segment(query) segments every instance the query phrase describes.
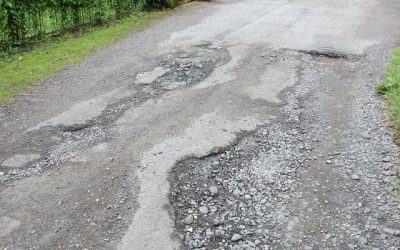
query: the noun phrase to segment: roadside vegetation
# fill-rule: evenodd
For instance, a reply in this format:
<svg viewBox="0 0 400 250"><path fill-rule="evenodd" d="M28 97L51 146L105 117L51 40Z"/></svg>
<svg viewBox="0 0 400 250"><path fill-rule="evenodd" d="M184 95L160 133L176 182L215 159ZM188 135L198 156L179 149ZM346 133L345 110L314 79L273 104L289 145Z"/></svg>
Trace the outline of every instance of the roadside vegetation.
<svg viewBox="0 0 400 250"><path fill-rule="evenodd" d="M377 91L385 96L388 105L388 109L395 129L398 143L400 139L400 48L396 48L394 51L394 57L391 61L387 67L387 71L385 76L384 81L377 86Z"/></svg>
<svg viewBox="0 0 400 250"><path fill-rule="evenodd" d="M85 27L102 25L113 21L122 19L138 13L144 10L170 8L175 6L180 0L74 0L36 0L32 1L22 0L0 0L0 45L3 50L11 50L16 47L27 47L33 42L44 39L49 36L61 34L65 32L74 31L76 32Z"/></svg>
<svg viewBox="0 0 400 250"><path fill-rule="evenodd" d="M87 0L37 0L33 1L19 0L0 0L0 103L5 101L24 90L29 85L52 74L56 70L66 65L76 62L100 46L111 43L122 36L130 29L143 29L154 19L162 16L168 13L167 9L174 7L180 0L101 0L97 1Z"/></svg>
<svg viewBox="0 0 400 250"><path fill-rule="evenodd" d="M400 143L400 48L394 49L394 57L391 61L387 67L387 71L383 82L377 86L377 91L385 96L387 102L388 108L395 130L397 143ZM387 183L385 189L388 193L395 197L400 201L400 172L398 175L390 178ZM400 208L400 202L399 205Z"/></svg>
<svg viewBox="0 0 400 250"><path fill-rule="evenodd" d="M26 51L16 50L12 53L2 53L0 60L0 103L5 101L16 94L22 91L28 86L38 80L48 76L61 67L76 62L100 46L111 43L122 36L129 30L133 28L141 30L146 27L152 20L160 17L168 13L164 11L162 12L149 12L138 15L113 23L108 26L95 27L82 30L77 34L68 33L62 36L49 39L44 43L37 44L31 49Z"/></svg>

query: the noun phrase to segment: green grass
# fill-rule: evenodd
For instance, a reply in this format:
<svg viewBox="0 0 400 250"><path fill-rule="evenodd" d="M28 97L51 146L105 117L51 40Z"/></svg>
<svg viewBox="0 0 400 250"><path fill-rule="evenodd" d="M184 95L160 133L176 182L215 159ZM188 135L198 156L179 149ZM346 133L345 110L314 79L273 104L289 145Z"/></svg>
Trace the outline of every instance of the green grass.
<svg viewBox="0 0 400 250"><path fill-rule="evenodd" d="M377 91L382 94L384 94L387 102L388 108L393 124L396 134L396 139L397 143L400 143L400 48L396 48L394 51L394 56L390 63L388 64L386 73L384 78L384 82L377 86ZM400 207L400 172L396 176L390 177L387 183L385 188L386 192L396 198L399 202L399 209Z"/></svg>
<svg viewBox="0 0 400 250"><path fill-rule="evenodd" d="M96 27L86 29L78 34L68 34L55 38L51 38L43 43L32 48L31 50L23 52L17 52L13 54L0 54L0 103L8 100L17 94L25 90L28 86L36 83L41 79L45 78L64 66L77 62L94 50L102 46L113 42L122 37L128 31L133 29L142 30L149 26L152 20L159 18L167 14L169 11L161 11L157 12L149 12L136 15L118 22L111 23L107 26Z"/></svg>
<svg viewBox="0 0 400 250"><path fill-rule="evenodd" d="M387 67L387 71L385 75L384 82L377 86L377 91L382 94L384 94L388 105L388 109L395 129L397 141L399 142L400 136L400 48L396 48L394 51L394 56L393 58Z"/></svg>

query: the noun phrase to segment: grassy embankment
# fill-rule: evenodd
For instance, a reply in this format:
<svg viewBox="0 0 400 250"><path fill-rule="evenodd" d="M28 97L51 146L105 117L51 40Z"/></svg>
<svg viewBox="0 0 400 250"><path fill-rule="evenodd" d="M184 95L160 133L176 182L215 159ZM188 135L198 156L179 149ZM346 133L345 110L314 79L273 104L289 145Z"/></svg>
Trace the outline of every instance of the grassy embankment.
<svg viewBox="0 0 400 250"><path fill-rule="evenodd" d="M400 48L394 49L394 56L387 68L386 74L383 82L377 86L377 91L382 94L383 94L387 103L391 119L395 130L397 143L400 143ZM386 186L386 191L396 197L400 200L400 176L392 176Z"/></svg>
<svg viewBox="0 0 400 250"><path fill-rule="evenodd" d="M148 12L130 17L118 22L111 23L106 26L95 27L86 29L77 34L67 34L57 37L49 38L48 40L37 45L28 51L21 51L11 54L0 53L0 103L8 100L17 94L23 91L30 85L34 84L39 80L51 75L54 71L69 64L75 63L94 50L102 46L113 42L124 35L128 31L132 29L141 30L149 26L152 20L165 16L168 11L158 11L156 12Z"/></svg>
<svg viewBox="0 0 400 250"><path fill-rule="evenodd" d="M385 100L387 101L388 107L396 133L398 139L400 139L400 48L394 49L394 56L391 60L387 67L387 70L384 79L384 81L377 86L377 91L385 96Z"/></svg>

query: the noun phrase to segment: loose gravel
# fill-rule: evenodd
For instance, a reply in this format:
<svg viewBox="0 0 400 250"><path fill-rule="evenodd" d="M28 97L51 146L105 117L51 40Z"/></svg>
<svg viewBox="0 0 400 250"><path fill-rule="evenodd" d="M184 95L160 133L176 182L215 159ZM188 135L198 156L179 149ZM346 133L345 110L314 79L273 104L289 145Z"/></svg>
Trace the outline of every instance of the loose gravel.
<svg viewBox="0 0 400 250"><path fill-rule="evenodd" d="M98 144L112 139L112 135L107 126L123 115L126 110L133 106L137 106L149 99L156 98L169 91L179 88L187 87L203 80L219 65L224 64L230 60L229 53L221 47L211 48L201 45L187 53L181 52L174 54L167 54L160 58L159 64L162 68L167 69L166 73L157 78L148 84L137 84L135 80L137 76L131 76L131 85L128 90L132 92L131 95L108 107L101 115L86 123L68 126L48 127L42 128L37 131L32 131L28 142L35 144L37 148L44 148L46 156L41 159L27 165L17 168L12 168L0 167L0 183L40 174L46 169L50 167L59 165L74 157L75 152ZM51 142L56 138L56 143L50 146Z"/></svg>
<svg viewBox="0 0 400 250"><path fill-rule="evenodd" d="M280 108L280 115L273 124L243 136L230 148L216 149L216 153L201 159L187 159L177 164L170 175L171 185L170 201L178 236L184 249L267 249L271 247L312 249L316 247L358 249L394 249L400 245L399 204L393 194L396 188L392 181L399 178L398 149L393 142L393 136L385 122L382 105L373 92L374 83L371 76L380 74L374 67L378 60L377 51L371 51L370 55L359 60L318 56L307 53L303 54L298 84L283 94L285 102Z"/></svg>

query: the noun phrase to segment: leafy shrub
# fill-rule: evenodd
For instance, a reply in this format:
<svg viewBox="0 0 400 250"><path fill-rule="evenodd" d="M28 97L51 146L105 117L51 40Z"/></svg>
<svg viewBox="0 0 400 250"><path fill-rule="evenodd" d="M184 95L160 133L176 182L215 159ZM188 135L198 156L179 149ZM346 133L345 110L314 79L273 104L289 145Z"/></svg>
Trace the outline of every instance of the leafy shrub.
<svg viewBox="0 0 400 250"><path fill-rule="evenodd" d="M4 50L23 45L27 42L50 33L55 33L62 32L66 30L78 30L83 26L103 24L113 19L120 19L131 15L135 12L145 9L155 9L175 7L179 0L82 0L0 0L0 45Z"/></svg>

